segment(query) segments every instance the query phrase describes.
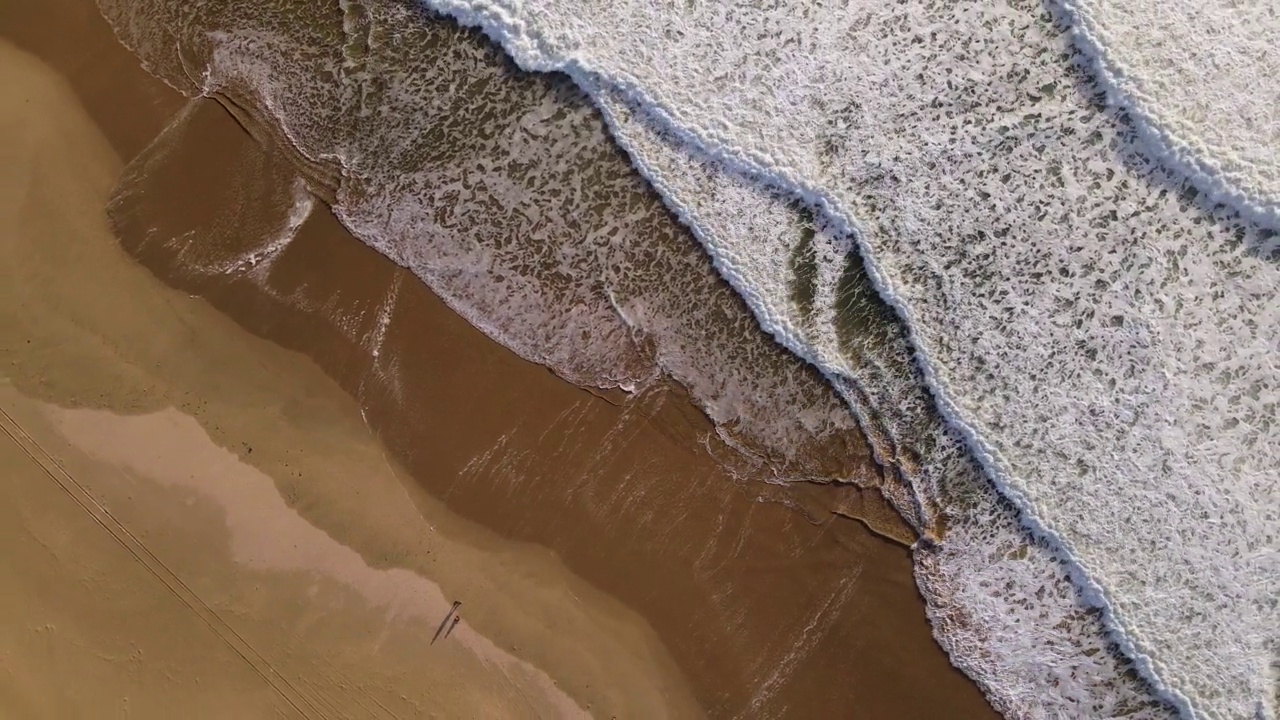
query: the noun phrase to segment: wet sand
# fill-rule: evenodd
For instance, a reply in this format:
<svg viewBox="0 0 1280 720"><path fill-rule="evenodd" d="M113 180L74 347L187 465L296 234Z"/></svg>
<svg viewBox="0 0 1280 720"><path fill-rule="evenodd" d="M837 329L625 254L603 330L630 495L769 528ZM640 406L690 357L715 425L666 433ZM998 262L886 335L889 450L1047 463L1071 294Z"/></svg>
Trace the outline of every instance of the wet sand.
<svg viewBox="0 0 1280 720"><path fill-rule="evenodd" d="M63 717L98 713L104 707L136 717L170 717L177 706L185 717L560 716L594 711L681 715L698 712L691 695L649 628L633 612L573 576L547 550L498 538L439 506L390 463L349 397L307 359L248 334L205 303L165 287L124 254L109 232L103 208L122 165L64 86L34 59L3 47L4 83L23 99L3 109L3 240L8 279L0 293L4 482L3 708L5 717ZM521 645L540 647L564 674L591 687L572 697L518 653ZM445 640L431 641L454 598L464 599L461 623ZM361 552L341 544L358 535Z"/></svg>
<svg viewBox="0 0 1280 720"><path fill-rule="evenodd" d="M450 716L545 715L575 710L624 717L988 717L993 714L974 686L950 666L930 636L904 547L876 534L911 539L874 494L825 488L786 492L736 482L721 469L710 425L675 386L623 401L579 390L498 346L450 311L412 276L354 240L317 201L290 243L272 244L300 203L288 160L260 146L216 102L186 101L137 69L87 3L24 1L0 11L0 29L70 81L39 112L91 118L50 141L62 154L8 162L6 179L43 200L2 216L18 282L4 298L1 406L58 461L87 468L73 475L106 501L121 525L140 538L233 628L278 662L290 685L272 695L232 660L184 671L253 690L262 701L333 710L306 692L328 672L315 659L348 664L340 675L365 692L422 693L396 712ZM69 673L102 643L159 641L145 628L117 625L111 636L60 639L33 678ZM138 572L124 556L76 567L39 563L72 599L80 576ZM463 600L464 625L443 644L428 642L453 597ZM62 617L98 630L112 623L89 619L111 604L69 600ZM103 210L122 160L139 155L111 204L112 239ZM157 438L171 436L190 450L167 456ZM140 682L131 692L157 703L164 693ZM410 630L374 633L387 614ZM387 654L370 637L396 638L402 648ZM23 479L40 474L8 449ZM165 692L192 693L177 671ZM13 584L25 588L36 571L18 567ZM86 704L113 692L108 682L98 695L57 701ZM91 542L93 527L84 527L65 547ZM255 521L295 528L254 534ZM83 524L74 507L48 515ZM865 525L829 512L833 506L866 519ZM36 707L54 691L36 691L26 701ZM270 505L275 519L243 513ZM174 606L174 621L201 628ZM30 507L47 508L53 498L31 497ZM86 183L73 202L65 185ZM35 621L41 607L20 605Z"/></svg>

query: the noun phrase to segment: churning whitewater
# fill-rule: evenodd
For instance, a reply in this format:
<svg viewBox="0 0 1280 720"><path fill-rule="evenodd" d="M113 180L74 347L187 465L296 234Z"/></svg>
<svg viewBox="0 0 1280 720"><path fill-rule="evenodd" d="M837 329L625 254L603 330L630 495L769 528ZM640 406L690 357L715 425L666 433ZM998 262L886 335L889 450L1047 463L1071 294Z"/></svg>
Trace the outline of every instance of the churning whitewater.
<svg viewBox="0 0 1280 720"><path fill-rule="evenodd" d="M761 229L774 192L789 192L821 210L835 234L851 237L880 293L908 326L915 355L939 407L1027 526L1067 560L1084 597L1101 608L1113 636L1157 690L1183 712L1215 717L1275 716L1280 646L1280 553L1275 442L1280 316L1271 300L1278 283L1275 231L1278 72L1273 69L1279 21L1272 12L1135 2L1108 4L777 2L708 3L434 0L431 7L482 27L526 69L565 71L591 93L638 164L697 233L766 327L825 371L860 386L819 297L835 303L844 256L838 236L817 259L815 302L806 322L786 291L790 242ZM1010 577L1011 594L996 592L979 615L1016 609L1036 591L1035 583ZM747 177L756 191L730 192L728 176ZM965 562L975 569L989 552L979 547Z"/></svg>
<svg viewBox="0 0 1280 720"><path fill-rule="evenodd" d="M1276 490L1280 317L1271 299L1278 284L1276 63L1276 19L1250 10L1130 1L1108 4L769 1L427 0L425 5L485 30L525 69L567 72L586 98L545 78L514 77L488 47L421 10L417 0L168 0L99 0L105 16L151 71L188 94L218 95L295 153L300 172L358 238L411 270L472 323L515 351L579 383L635 388L664 373L684 384L730 442L769 467L772 480L854 481L834 459L852 432L867 436L888 474L880 488L926 539L914 548L917 574L939 642L1008 717L1276 716L1280 679L1280 495ZM737 297L636 198L645 190L609 154L606 130L696 236ZM457 123L494 127L471 147L440 142ZM752 326L742 299L758 324L795 354L780 353ZM1134 39L1127 29L1150 20L1151 37ZM1230 37L1196 29L1216 17Z"/></svg>

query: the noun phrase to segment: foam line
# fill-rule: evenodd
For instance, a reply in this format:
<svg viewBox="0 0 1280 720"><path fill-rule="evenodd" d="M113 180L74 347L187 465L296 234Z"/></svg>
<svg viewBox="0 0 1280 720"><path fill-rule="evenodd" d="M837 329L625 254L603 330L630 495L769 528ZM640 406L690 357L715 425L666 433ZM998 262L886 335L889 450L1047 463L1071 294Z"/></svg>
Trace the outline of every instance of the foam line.
<svg viewBox="0 0 1280 720"><path fill-rule="evenodd" d="M1142 247L1132 251L1138 267L1115 266L1115 276L1098 280L1092 290L1059 283L1067 292L1096 300L1098 309L1106 312L1106 300L1121 303L1112 319L1125 331L1115 332L1095 323L1086 339L1098 347L1087 348L1094 353L1104 351L1140 374L1110 377L1112 383L1128 384L1128 390L1104 390L1072 368L1064 368L1064 386L1087 387L1102 404L1102 417L1080 417L1088 427L1097 426L1094 435L1061 424L1054 444L1037 453L1022 450L1012 459L1007 450L1023 440L1006 432L994 442L995 427L1004 420L997 414L978 421L974 413L994 411L980 388L960 388L946 377L972 376L971 363L984 357L948 350L949 361L940 358L940 344L946 340L935 309L929 320L921 313L921 304L932 296L916 279L904 286L905 268L930 269L929 261L885 253L895 239L883 232L899 222L899 228L917 238L928 232L943 233L943 223L932 229L919 226L922 219L944 220L944 216L919 206L896 208L902 217L880 218L875 210L855 212L856 184L819 167L823 164L813 143L822 128L796 127L784 124L795 117L795 110L777 97L790 92L790 87L765 85L766 93L751 96L742 59L730 45L749 45L753 29L769 23L757 22L750 9L738 8L737 13L714 16L715 9L687 8L686 14L712 24L705 27L686 22L675 8L664 14L644 3L622 3L617 12L580 8L573 2L528 5L516 1L491 3L456 0L436 0L427 4L467 24L478 26L505 47L519 65L529 70L563 71L599 99L602 88L619 93L625 100L643 105L647 114L670 134L731 172L758 176L760 183L800 197L829 216L838 227L859 238L858 248L875 288L906 323L919 365L943 415L961 434L1000 492L1021 510L1025 525L1035 534L1050 541L1072 563L1074 579L1088 600L1101 608L1117 643L1133 657L1144 676L1183 713L1225 717L1254 713L1275 715L1271 689L1266 687L1268 660L1265 639L1244 627L1250 622L1273 623L1276 610L1251 598L1249 577L1265 578L1274 567L1275 539L1267 523L1265 479L1257 468L1275 462L1274 453L1248 439L1257 434L1238 430L1242 421L1254 423L1266 414L1269 396L1258 397L1255 388L1275 381L1274 368L1258 363L1274 345L1275 315L1258 306L1258 289L1274 285L1275 269L1266 259L1224 255L1221 246L1193 247L1189 242L1225 243L1217 237L1183 242L1182 237L1209 218L1215 235L1265 239L1267 232L1256 224L1270 222L1265 183L1232 187L1226 171L1213 173L1211 164L1190 154L1171 150L1177 135L1156 133L1155 112L1145 112L1142 103L1130 102L1127 109L1138 116L1136 134L1111 112L1081 117L1081 125L1097 127L1098 141L1107 145L1109 154L1123 155L1136 145L1146 155L1125 161L1140 168L1102 165L1107 183L1118 174L1126 187L1117 189L1115 207L1106 223L1123 224L1145 212L1152 232L1166 233L1168 252L1195 252L1203 263L1212 263L1211 276L1181 266L1176 257L1163 257ZM1172 619L1182 601L1142 588L1164 570L1146 570L1148 580L1124 580L1126 610L1122 612L1114 588L1127 570L1106 554L1142 544L1141 538L1109 538L1097 548L1082 546L1081 539L1097 540L1098 522L1115 522L1107 513L1126 513L1133 505L1120 498L1143 496L1143 480L1160 461L1158 453L1177 451L1176 435L1207 421L1222 434L1195 438L1196 454L1177 461L1166 482L1182 483L1198 476L1205 492L1226 491L1225 502L1209 499L1187 501L1205 517L1219 517L1225 508L1239 508L1248 534L1245 557L1225 544L1229 535L1202 540L1210 546L1187 545L1189 538L1162 530L1156 533L1173 541L1170 552L1185 552L1185 557L1149 556L1158 566L1171 560L1170 572L1192 572L1181 590L1186 597L1226 603L1213 609L1213 623L1227 623L1209 633L1226 644L1215 658L1213 651L1174 640L1172 636L1188 634ZM1233 375L1221 377L1232 391L1254 396L1258 403L1245 409L1242 417L1207 416L1197 385L1209 380L1206 363L1219 362L1220 355L1212 346L1217 338L1184 347L1180 340L1164 334L1200 321L1198 314L1183 318L1180 298L1175 307L1149 301L1150 292L1174 292L1193 300L1204 296L1187 290L1173 290L1166 280L1144 291L1140 283L1152 283L1156 276L1128 277L1123 273L1144 272L1154 263L1163 263L1169 272L1181 273L1193 283L1230 285L1228 292L1244 293L1237 301L1222 301L1243 314L1230 316L1232 323L1201 330L1216 334L1233 333L1226 345L1234 345L1248 366L1236 361ZM982 82L984 66L989 61L983 54L1010 49L1008 60L1012 70L1026 69L1063 80L1045 85L1041 94L1076 93L1069 72L1046 70L1038 58L1024 59L1015 55L1021 45L1034 50L1037 31L1045 36L1044 54L1062 53L1054 36L1015 16L1027 8L970 8L958 5L953 14L978 49L971 52L968 41L951 52L972 65L968 75L961 73L954 79L957 86ZM828 371L837 365L788 327L774 299L764 299L755 283L744 282L733 259L700 231L699 237L717 259L717 266L751 304L763 326L799 354ZM1073 461L1057 462L1046 458L1043 451L1066 448L1078 436L1077 465L1100 452L1114 452L1115 469L1109 472L1086 466L1081 475L1091 482L1119 482L1122 492L1113 497L1088 497L1102 504L1068 511L1080 504L1062 493L1073 484L1062 471ZM1053 149L1042 139L1045 132L1058 132L1058 126L1045 125L1043 113L1027 111L1019 118L1016 103L1007 112L1005 131L1024 131L1022 148L1040 154ZM1194 198L1184 202L1170 199L1160 185L1177 185L1167 174L1168 169L1188 174L1193 185L1209 192L1211 202L1236 202L1236 216L1216 210L1210 216ZM879 100L891 104L912 93L885 84L907 78L868 64L859 69L878 82L865 92L847 95L866 105ZM1064 250L1050 249L1040 261L1060 262L1066 278L1110 268L1115 256L1102 245L1090 249L1096 267L1061 254ZM894 168L897 157L870 170L848 167L852 155L838 157L843 172L863 172L865 192L878 190L872 180L885 184L928 183L928 178L902 177ZM1101 172L1096 167L1067 168L1041 163L1047 182L1057 182L1071 195L1086 197L1089 190L1072 185ZM1005 375L1035 372L1038 356L1052 361L1055 345L1043 347L1011 346L1021 356L1019 363L1001 371ZM964 328L977 333L968 342L1006 344L1010 339L998 328L984 327L971 318ZM966 294L944 275L939 299L975 303L975 312L989 301ZM1041 341L1068 338L1066 331L1057 335L1013 317L1018 332ZM967 96L990 95L993 103L1008 99L999 93L1018 86L1018 79L990 87L972 86ZM1213 444L1229 443L1232 437L1247 441L1234 449L1247 454L1230 461L1218 460ZM972 147L994 143L981 127L958 125L962 132L973 133ZM723 66L739 71L739 75L702 87L697 80L713 76ZM953 162L966 162L965 146L958 143L935 153L939 158L953 154ZM1075 110L1071 100L1053 100L1050 106L1065 122ZM1224 580L1233 600L1225 601L1205 596L1219 580ZM1027 306L1043 305L1050 297L1030 286L1023 300ZM1004 190L989 183L973 206L994 204L992 196ZM909 39L913 17L895 18L894 32ZM931 239L913 251L926 253L928 248L963 250ZM662 192L665 186L660 172L637 163ZM788 78L785 70L765 66L760 58L766 79ZM1032 270L1011 264L995 266L997 271L1017 273L1011 280ZM779 38L768 36L770 59L779 58ZM1134 197L1144 204L1134 215L1126 192L1141 189ZM696 225L687 209L666 190L669 202ZM1037 414L1015 405L1003 408L1031 420ZM809 67L804 72L815 77L840 64ZM957 33L955 27L943 28L935 23L932 27L920 27L935 34ZM1204 380L1182 380L1178 372L1206 373ZM887 152L908 151L882 135ZM1072 407L1072 397L1044 397L1064 407ZM1239 684L1235 695L1211 687L1218 684ZM942 127L956 127L953 113L936 121ZM1238 655L1237 666L1226 670L1221 663L1231 655ZM1123 294L1112 298L1105 291L1119 281ZM1109 447L1096 433L1109 433L1119 442ZM1150 413L1194 413L1175 420ZM1059 392L1053 381L1041 383L1041 391ZM1064 163L1079 159L1060 151L1055 157ZM1261 493L1262 507L1242 505ZM1074 218L1066 211L1057 223L1069 226ZM1142 423L1126 438L1124 423ZM1137 449L1146 454L1125 458L1124 448ZM710 43L702 56L694 54L699 42ZM822 34L821 25L813 20L806 30ZM1029 198L999 198L999 202L1027 202ZM1239 218L1255 222L1255 227L1240 227ZM1054 475L1035 474L1036 463ZM886 190L883 201L892 206L894 197ZM1237 479L1229 463L1245 470ZM1010 471L1017 463L1027 468L1018 474ZM903 163L901 171L924 171ZM1134 615L1144 618L1140 627L1130 619ZM1262 188L1252 195L1239 187ZM1163 169L1151 168L1152 160L1166 165ZM1191 589L1203 585L1206 589L1198 596ZM1020 248L1024 254L1034 253L1036 248ZM1090 153L1082 138L1082 155ZM930 59L945 66L945 57ZM861 87L855 77L848 87ZM935 138L921 138L916 143L928 143ZM1064 131L1053 142L1064 142ZM1020 397L1020 402L1035 402L1032 398ZM1056 507L1044 507L1050 497ZM767 19L768 8L757 15ZM1087 405L1078 412L1094 412ZM1088 518L1102 511L1102 519ZM1152 530L1159 529L1153 514ZM1115 140L1129 132L1129 139ZM816 56L804 53L804 61Z"/></svg>

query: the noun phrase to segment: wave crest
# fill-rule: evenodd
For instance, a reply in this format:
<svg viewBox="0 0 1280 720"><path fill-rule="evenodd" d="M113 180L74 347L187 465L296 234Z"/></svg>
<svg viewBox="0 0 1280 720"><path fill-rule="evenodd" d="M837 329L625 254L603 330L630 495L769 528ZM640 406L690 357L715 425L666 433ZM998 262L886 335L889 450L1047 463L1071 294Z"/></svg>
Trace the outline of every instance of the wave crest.
<svg viewBox="0 0 1280 720"><path fill-rule="evenodd" d="M1072 26L1080 47L1112 102L1125 109L1138 123L1149 152L1172 170L1185 176L1212 201L1229 205L1247 219L1280 230L1280 109L1280 17L1272 5L1257 3L1132 0L1100 3L1096 0L1060 0L1063 19Z"/></svg>
<svg viewBox="0 0 1280 720"><path fill-rule="evenodd" d="M1280 619L1280 543L1271 470L1280 465L1270 434L1280 378L1273 363L1280 318L1269 301L1279 280L1274 232L1264 225L1269 145L1256 155L1255 176L1223 161L1222 147L1257 139L1231 132L1191 164L1174 166L1138 116L1112 104L1117 86L1080 76L1077 38L1041 3L825 2L656 3L649 2L430 0L428 6L485 29L526 69L566 71L606 110L611 99L643 108L649 122L703 162L804 202L855 243L875 288L907 325L916 360L939 408L1029 531L1069 566L1083 602L1096 605L1113 637L1166 699L1184 712L1219 717L1275 714L1274 650ZM793 321L786 254L752 227L767 198L723 208L724 224L702 226L698 235L767 329L836 378L849 359L838 343ZM1035 582L986 589L987 617L1035 604ZM691 203L670 189L683 167L633 156L676 209ZM1262 205L1221 206L1234 195L1200 175L1177 174L1212 166ZM836 298L845 258L839 252L819 267L816 297ZM1176 120L1176 102L1148 106Z"/></svg>

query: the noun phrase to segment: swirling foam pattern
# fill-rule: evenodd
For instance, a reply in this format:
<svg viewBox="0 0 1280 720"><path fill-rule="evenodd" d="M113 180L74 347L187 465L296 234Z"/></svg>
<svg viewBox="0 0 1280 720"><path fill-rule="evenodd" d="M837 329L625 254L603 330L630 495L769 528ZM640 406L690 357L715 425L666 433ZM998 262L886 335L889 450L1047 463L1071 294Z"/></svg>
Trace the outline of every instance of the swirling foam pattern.
<svg viewBox="0 0 1280 720"><path fill-rule="evenodd" d="M1280 272L1264 206L1213 204L1265 196L1274 181L1274 143L1253 145L1273 128L1264 105L1214 110L1258 121L1237 129L1196 111L1233 98L1184 101L1211 86L1202 76L1170 97L1153 88L1177 74L1140 44L1121 45L1099 67L1131 69L1125 82L1083 74L1074 29L1055 24L1054 8L1028 2L841 1L657 2L650 0L431 0L430 6L483 28L528 69L567 71L614 119L614 128L637 162L689 222L710 218L698 235L768 329L842 383L850 362L836 323L845 259L838 249L816 254L806 322L798 322L789 254L758 234L772 202L768 193L714 193L677 180L690 164L664 158L657 148L677 142L698 164L800 197L823 211L835 237L852 236L876 287L907 325L916 360L938 406L998 489L1101 614L1117 643L1164 698L1184 713L1223 717L1276 716L1280 663L1280 495L1277 491L1276 411L1280 396L1280 315L1273 300ZM939 506L963 528L944 542L953 570L922 562L922 586L930 593L949 571L968 612L942 635L985 624L1045 636L1041 603L1055 593L1031 569L991 571L1001 529L983 530L985 500L950 504L940 491ZM1051 647L996 633L1007 645L947 645L1008 707L1037 713L999 683L999 667L1026 666L1022 678L1049 677L1042 669L1064 661ZM1075 14L1095 23L1094 43L1110 42L1100 26L1144 15L1079 5ZM1198 166L1179 165L1159 142L1190 142L1197 137ZM1274 75L1229 81L1264 98L1276 88ZM1129 93L1127 112L1105 103L1119 89ZM1153 140L1152 123L1167 120L1169 130ZM955 578L965 564L981 583ZM932 473L934 485L955 467Z"/></svg>
<svg viewBox="0 0 1280 720"><path fill-rule="evenodd" d="M1093 57L1100 80L1112 89L1114 100L1128 109L1142 125L1148 146L1165 164L1188 177L1214 200L1235 205L1244 216L1277 229L1280 225L1280 81L1280 10L1274 2L1253 2L1177 0L1128 0L1124 2L1073 1L1063 3L1064 17L1074 25L1083 50Z"/></svg>

